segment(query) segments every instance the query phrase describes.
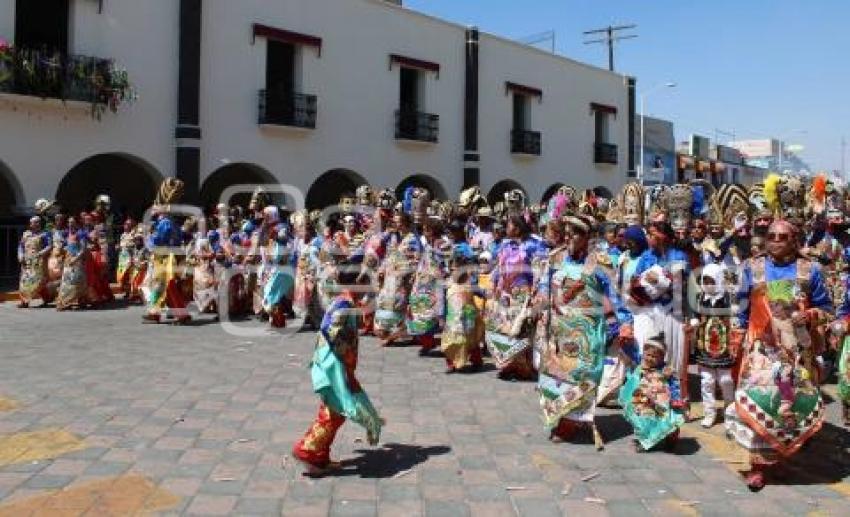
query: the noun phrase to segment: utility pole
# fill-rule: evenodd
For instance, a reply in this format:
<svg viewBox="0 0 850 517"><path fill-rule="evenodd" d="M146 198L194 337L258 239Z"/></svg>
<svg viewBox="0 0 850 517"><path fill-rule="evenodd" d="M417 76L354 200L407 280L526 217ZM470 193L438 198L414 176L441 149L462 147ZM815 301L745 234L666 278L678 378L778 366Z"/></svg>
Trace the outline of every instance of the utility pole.
<svg viewBox="0 0 850 517"><path fill-rule="evenodd" d="M841 175L842 179L847 180L845 164L846 154L846 149L847 145L846 138L842 135L841 142Z"/></svg>
<svg viewBox="0 0 850 517"><path fill-rule="evenodd" d="M619 41L629 39L633 39L639 36L635 34L625 35L619 35L620 31L635 29L638 25L630 24L631 25L613 26L609 25L608 27L582 32L585 36L599 34L605 34L604 38L586 41L583 44L607 44L608 48L609 66L609 71L614 71L614 44Z"/></svg>

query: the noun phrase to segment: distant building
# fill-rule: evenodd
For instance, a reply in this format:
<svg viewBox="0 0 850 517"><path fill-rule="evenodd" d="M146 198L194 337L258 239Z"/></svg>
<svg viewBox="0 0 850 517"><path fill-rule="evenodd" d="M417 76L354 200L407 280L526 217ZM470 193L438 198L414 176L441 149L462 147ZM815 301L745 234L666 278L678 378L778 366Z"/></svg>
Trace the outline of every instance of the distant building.
<svg viewBox="0 0 850 517"><path fill-rule="evenodd" d="M677 147L677 159L678 181L687 182L696 179L707 179L716 187L726 183L735 183L747 185L762 182L767 173L767 169L751 163L747 163L742 152L734 147L722 145L713 145L709 138L691 134L689 141L679 143Z"/></svg>
<svg viewBox="0 0 850 517"><path fill-rule="evenodd" d="M646 116L644 123L645 129L643 175L644 185L652 185L661 183L668 184L673 184L677 182L676 167L676 146L673 122L657 118ZM638 115L635 125L635 149L634 153L638 166L640 166L641 130L641 121Z"/></svg>
<svg viewBox="0 0 850 517"><path fill-rule="evenodd" d="M729 146L739 150L743 156L746 164L756 167L778 172L791 171L795 173L808 174L811 170L810 166L794 153L785 148L788 144L776 139L756 139L731 142Z"/></svg>

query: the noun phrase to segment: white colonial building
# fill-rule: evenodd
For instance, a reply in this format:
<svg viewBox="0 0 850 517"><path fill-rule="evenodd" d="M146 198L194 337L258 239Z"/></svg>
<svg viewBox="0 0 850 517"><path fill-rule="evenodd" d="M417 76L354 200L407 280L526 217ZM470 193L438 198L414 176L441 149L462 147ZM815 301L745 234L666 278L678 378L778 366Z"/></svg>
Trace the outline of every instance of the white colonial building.
<svg viewBox="0 0 850 517"><path fill-rule="evenodd" d="M617 190L633 167L634 79L415 12L384 0L0 0L0 37L14 46L0 51L0 213L24 213L39 198L56 199L69 210L84 209L99 192L111 193L115 209L137 212L151 202L156 184L171 174L186 180L188 197L209 207L226 187L237 184L280 183L299 188L311 207L329 204L361 183L398 188L411 184L428 186L437 197L455 198L462 187L477 184L493 197L510 188L522 187L534 203L561 184ZM108 91L92 84L91 77L121 83L104 59L126 70L138 99L93 117L92 102L103 107Z"/></svg>

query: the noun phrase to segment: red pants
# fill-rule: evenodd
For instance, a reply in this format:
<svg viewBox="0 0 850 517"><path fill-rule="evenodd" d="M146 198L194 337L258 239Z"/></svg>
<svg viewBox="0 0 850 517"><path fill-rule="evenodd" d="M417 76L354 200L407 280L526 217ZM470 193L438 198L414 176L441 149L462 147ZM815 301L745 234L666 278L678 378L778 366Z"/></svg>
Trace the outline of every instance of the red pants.
<svg viewBox="0 0 850 517"><path fill-rule="evenodd" d="M322 403L319 409L316 419L302 439L293 446L293 454L300 460L319 468L326 468L330 462L330 452L332 444L337 432L345 421L345 417L335 413Z"/></svg>
<svg viewBox="0 0 850 517"><path fill-rule="evenodd" d="M423 335L421 336L416 336L412 339L416 345L420 346L423 351L429 351L434 349L437 345L436 339L434 335Z"/></svg>

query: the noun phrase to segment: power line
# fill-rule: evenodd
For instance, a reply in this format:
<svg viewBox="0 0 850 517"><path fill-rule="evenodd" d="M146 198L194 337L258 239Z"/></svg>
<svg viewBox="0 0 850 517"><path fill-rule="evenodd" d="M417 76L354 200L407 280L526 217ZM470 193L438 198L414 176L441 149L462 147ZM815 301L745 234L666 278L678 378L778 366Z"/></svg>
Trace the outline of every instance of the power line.
<svg viewBox="0 0 850 517"><path fill-rule="evenodd" d="M554 30L551 30L535 34L534 34L518 40L519 42L530 45L535 45L546 42L549 42L551 47L551 53L555 54L556 48L556 33Z"/></svg>
<svg viewBox="0 0 850 517"><path fill-rule="evenodd" d="M605 34L604 38L585 41L584 44L607 44L608 48L609 66L609 71L614 71L614 47L615 43L624 40L638 38L636 34L619 35L619 32L634 29L638 26L634 24L629 25L611 26L582 32L585 36L597 34Z"/></svg>

